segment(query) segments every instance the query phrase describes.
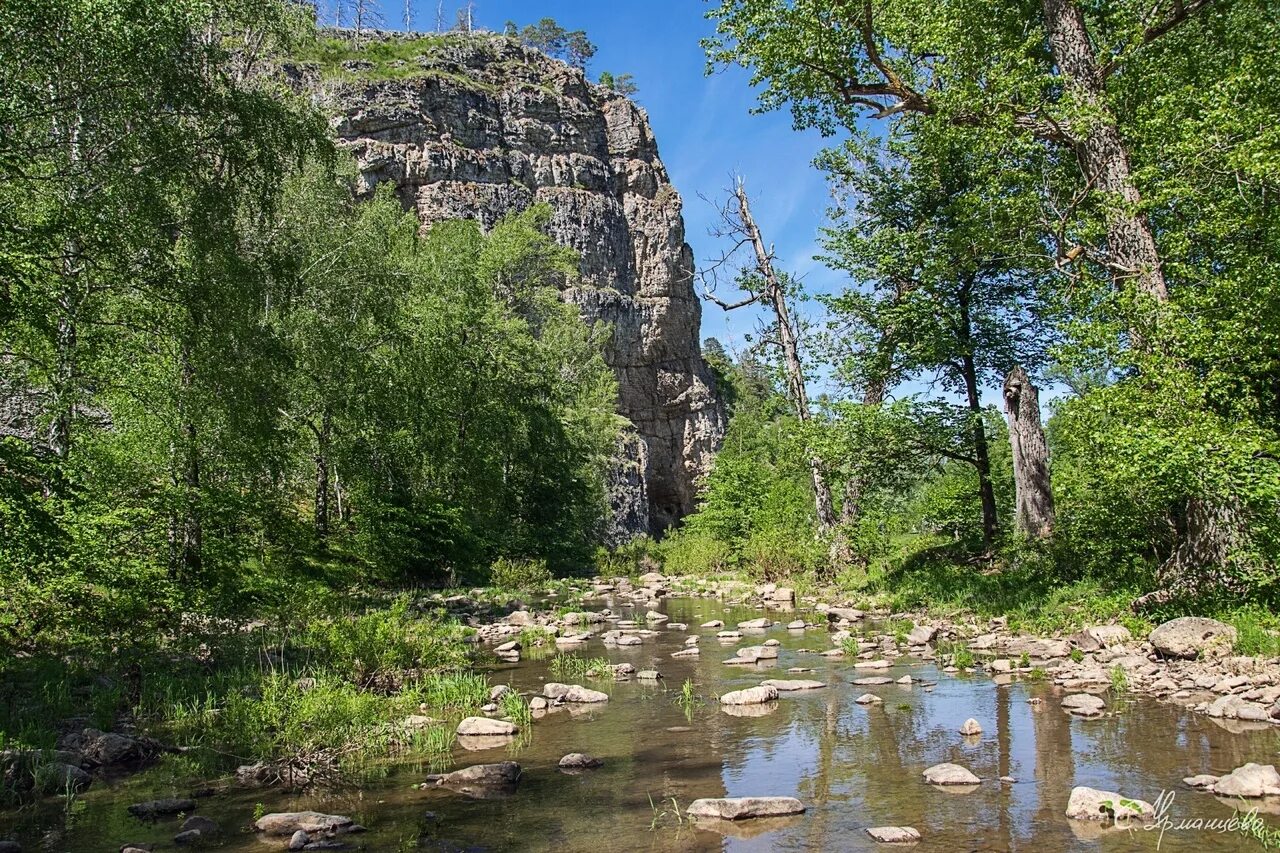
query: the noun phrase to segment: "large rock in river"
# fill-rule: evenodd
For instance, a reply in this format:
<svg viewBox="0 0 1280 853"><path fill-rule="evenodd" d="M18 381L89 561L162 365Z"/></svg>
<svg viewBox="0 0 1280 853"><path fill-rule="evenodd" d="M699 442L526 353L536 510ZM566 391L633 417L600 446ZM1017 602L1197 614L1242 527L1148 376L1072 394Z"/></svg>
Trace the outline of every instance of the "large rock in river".
<svg viewBox="0 0 1280 853"><path fill-rule="evenodd" d="M1229 774L1220 778L1213 784L1212 789L1216 795L1226 797L1256 798L1273 795L1280 795L1280 775L1273 765L1261 765L1251 762L1238 767Z"/></svg>
<svg viewBox="0 0 1280 853"><path fill-rule="evenodd" d="M609 697L606 693L586 688L580 685L573 685L551 682L544 685L542 692L547 698L577 704L586 704L601 703L609 701Z"/></svg>
<svg viewBox="0 0 1280 853"><path fill-rule="evenodd" d="M520 780L522 769L518 763L511 761L496 763L475 765L448 773L430 777L437 785L448 786L471 785L504 785L515 784Z"/></svg>
<svg viewBox="0 0 1280 853"><path fill-rule="evenodd" d="M318 833L343 832L351 829L355 822L349 817L337 815L329 815L313 811L288 813L275 813L264 815L254 825L256 830L265 834L275 836L292 836L295 832Z"/></svg>
<svg viewBox="0 0 1280 853"><path fill-rule="evenodd" d="M1154 807L1148 802L1125 797L1118 793L1099 790L1079 785L1071 791L1065 815L1070 819L1079 820L1115 821L1119 823L1133 821L1144 821L1154 816L1155 812Z"/></svg>
<svg viewBox="0 0 1280 853"><path fill-rule="evenodd" d="M709 798L694 800L685 811L689 817L734 820L757 818L778 817L803 813L805 809L803 802L791 797L743 797L739 798Z"/></svg>
<svg viewBox="0 0 1280 853"><path fill-rule="evenodd" d="M515 724L507 721L481 717L467 717L459 723L456 733L461 736L511 736L516 734L519 730Z"/></svg>
<svg viewBox="0 0 1280 853"><path fill-rule="evenodd" d="M1151 632L1149 639L1155 650L1164 657L1185 658L1195 658L1212 649L1229 649L1236 639L1237 633L1235 628L1219 621L1200 617L1181 617L1163 623Z"/></svg>
<svg viewBox="0 0 1280 853"><path fill-rule="evenodd" d="M926 769L923 774L925 781L930 784L943 786L952 785L977 785L981 783L981 779L967 769L959 765L951 763L941 763Z"/></svg>
<svg viewBox="0 0 1280 853"><path fill-rule="evenodd" d="M777 688L767 685L762 685L755 687L726 693L720 696L720 704L729 706L763 704L777 699L779 694Z"/></svg>

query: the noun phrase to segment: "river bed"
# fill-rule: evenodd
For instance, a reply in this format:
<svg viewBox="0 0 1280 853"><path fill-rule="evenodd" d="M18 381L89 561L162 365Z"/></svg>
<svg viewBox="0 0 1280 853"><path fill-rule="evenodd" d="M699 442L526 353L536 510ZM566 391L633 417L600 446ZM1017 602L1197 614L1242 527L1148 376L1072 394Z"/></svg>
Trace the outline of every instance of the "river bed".
<svg viewBox="0 0 1280 853"><path fill-rule="evenodd" d="M866 836L866 827L904 824L920 831L919 851L985 851L1258 850L1262 845L1242 833L1187 829L1160 831L1109 829L1063 816L1072 787L1081 784L1154 802L1172 792L1167 814L1172 821L1231 818L1233 806L1181 785L1182 778L1201 773L1223 774L1246 762L1272 763L1277 744L1273 731L1231 732L1219 722L1149 698L1110 698L1111 713L1097 720L1072 717L1058 707L1063 693L1044 681L997 684L988 674L943 674L933 663L906 655L882 672L854 668L855 660L818 656L830 646L826 628L746 630L741 641L720 641L700 623L718 619L730 626L761 615L757 608L725 606L713 599L671 598L658 608L688 631L663 629L639 646L606 648L595 638L573 654L660 671L660 681L582 682L611 696L607 704L572 706L540 717L522 737L506 745L471 752L458 746L443 767L407 759L381 765L355 786L309 794L233 789L201 801L200 811L225 828L218 849L232 851L283 850L285 841L258 837L249 828L255 812L311 810L354 817L368 832L344 840L365 850L690 851L852 851L893 849ZM24 813L0 815L0 836L15 830L29 851L116 851L125 842L148 842L172 850L177 819L144 824L126 814L127 805L149 797L180 795L144 773L85 793L66 820L49 801ZM767 821L719 822L712 830L683 818L683 809L696 798L793 795L808 806L803 816ZM416 788L430 772L507 760L520 762L524 774L514 795L477 800L449 790ZM806 678L825 682L823 689L786 693L769 705L724 710L715 697L768 678ZM489 681L535 695L552 676L547 658L527 654L523 662L490 668ZM984 780L976 789L950 790L925 785L921 771L943 761L964 765ZM737 646L779 640L779 658L750 666L725 666ZM600 769L569 776L556 767L561 755L584 752L604 760ZM917 684L861 686L849 682L867 676L913 677ZM690 634L701 635L699 658L672 659ZM644 618L627 603L599 601L625 618ZM957 731L970 716L982 726L982 736L968 739ZM678 701L686 679L700 698L691 704ZM868 691L884 701L866 707L853 700ZM784 625L795 615L774 614ZM793 666L813 672L788 674Z"/></svg>

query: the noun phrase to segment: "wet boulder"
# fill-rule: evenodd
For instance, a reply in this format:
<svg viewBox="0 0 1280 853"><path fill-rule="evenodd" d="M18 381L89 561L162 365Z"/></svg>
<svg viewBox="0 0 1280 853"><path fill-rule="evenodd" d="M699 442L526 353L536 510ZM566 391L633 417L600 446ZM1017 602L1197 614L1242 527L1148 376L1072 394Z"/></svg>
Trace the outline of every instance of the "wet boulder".
<svg viewBox="0 0 1280 853"><path fill-rule="evenodd" d="M969 718L960 727L959 732L965 736L974 736L981 735L983 730L981 726L977 720L973 718Z"/></svg>
<svg viewBox="0 0 1280 853"><path fill-rule="evenodd" d="M522 767L512 760L498 763L475 765L445 774L436 774L428 777L428 783L433 783L437 786L447 788L475 799L494 799L509 796L514 793L522 774Z"/></svg>

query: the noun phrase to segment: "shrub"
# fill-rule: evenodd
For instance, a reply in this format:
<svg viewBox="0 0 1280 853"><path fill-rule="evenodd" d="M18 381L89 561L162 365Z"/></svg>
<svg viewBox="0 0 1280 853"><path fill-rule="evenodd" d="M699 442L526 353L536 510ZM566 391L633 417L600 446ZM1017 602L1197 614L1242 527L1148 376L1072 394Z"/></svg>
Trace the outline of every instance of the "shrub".
<svg viewBox="0 0 1280 853"><path fill-rule="evenodd" d="M493 563L490 569L489 582L491 586L507 591L530 591L546 588L553 580L545 560L513 559L502 557Z"/></svg>

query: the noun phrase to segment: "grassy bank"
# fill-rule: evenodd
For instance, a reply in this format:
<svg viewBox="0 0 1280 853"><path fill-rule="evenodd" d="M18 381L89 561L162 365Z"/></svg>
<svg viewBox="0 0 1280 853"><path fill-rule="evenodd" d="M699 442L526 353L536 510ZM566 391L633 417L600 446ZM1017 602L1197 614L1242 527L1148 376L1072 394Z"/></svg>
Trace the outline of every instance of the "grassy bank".
<svg viewBox="0 0 1280 853"><path fill-rule="evenodd" d="M10 658L0 668L0 748L52 750L62 734L87 727L147 735L175 751L163 759L193 779L214 779L246 763L265 762L310 776L347 770L358 764L405 749L430 756L448 753L454 736L449 722L476 711L490 697L487 679L471 669L483 656L465 639L470 630L442 611L414 607L406 594L393 599L362 599L314 591L310 601L252 620L200 621L148 648L121 649L117 656L30 656ZM412 715L442 720L442 725L405 725ZM12 779L11 798L24 785Z"/></svg>

